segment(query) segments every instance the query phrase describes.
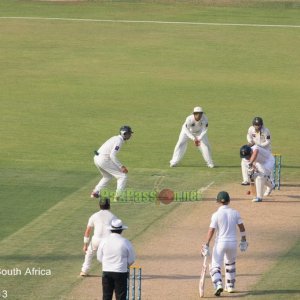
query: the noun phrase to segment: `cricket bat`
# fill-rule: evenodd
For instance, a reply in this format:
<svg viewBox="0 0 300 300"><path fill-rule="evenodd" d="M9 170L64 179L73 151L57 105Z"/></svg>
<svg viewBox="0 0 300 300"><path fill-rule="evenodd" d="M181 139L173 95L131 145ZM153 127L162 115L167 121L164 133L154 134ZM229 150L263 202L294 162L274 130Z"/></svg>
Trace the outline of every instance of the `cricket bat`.
<svg viewBox="0 0 300 300"><path fill-rule="evenodd" d="M250 178L250 191L253 196L256 196L256 189L255 182L253 178Z"/></svg>
<svg viewBox="0 0 300 300"><path fill-rule="evenodd" d="M204 290L205 282L205 278L207 267L207 256L205 256L203 262L200 278L199 285L199 294L201 298L204 297Z"/></svg>

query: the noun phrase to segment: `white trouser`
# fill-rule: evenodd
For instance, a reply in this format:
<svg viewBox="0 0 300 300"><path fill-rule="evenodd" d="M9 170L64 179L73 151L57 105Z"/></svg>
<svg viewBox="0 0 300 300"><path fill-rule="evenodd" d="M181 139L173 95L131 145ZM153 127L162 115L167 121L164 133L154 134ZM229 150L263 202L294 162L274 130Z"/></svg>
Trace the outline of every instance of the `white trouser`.
<svg viewBox="0 0 300 300"><path fill-rule="evenodd" d="M236 272L235 269L235 265L237 253L237 242L228 242L216 241L213 249L212 256L212 260L210 268L210 273L212 281L215 284L220 281L222 282L222 278L221 269L224 262L225 264L225 279L226 285L230 286L234 286L235 280L235 276Z"/></svg>
<svg viewBox="0 0 300 300"><path fill-rule="evenodd" d="M85 273L88 273L91 267L92 261L93 258L97 251L100 241L101 240L94 237L93 237L89 245L85 255L85 259L83 264L82 267L81 271Z"/></svg>
<svg viewBox="0 0 300 300"><path fill-rule="evenodd" d="M127 175L120 170L118 166L113 163L108 157L104 157L100 155L95 155L94 158L94 162L99 171L102 175L103 176L101 180L99 182L94 189L94 192L99 192L100 195L102 189L106 187L112 178L113 177L117 178L117 183L116 196L119 196L124 189L125 189L127 181Z"/></svg>
<svg viewBox="0 0 300 300"><path fill-rule="evenodd" d="M257 169L258 173L255 179L256 191L256 197L259 198L263 198L264 191L266 187L272 189L273 185L273 173L272 175L274 164L274 160L273 155L269 160L262 164L257 162L255 165L256 169Z"/></svg>
<svg viewBox="0 0 300 300"><path fill-rule="evenodd" d="M179 138L174 150L172 159L171 159L170 163L171 165L175 165L179 163L183 157L186 151L188 142L190 139L186 134L184 130L182 130L179 136ZM204 135L201 140L200 142L200 146L197 147L202 154L203 158L207 164L208 165L213 165L212 155L211 152L211 148L208 140L207 135ZM196 139L200 135L195 135Z"/></svg>
<svg viewBox="0 0 300 300"><path fill-rule="evenodd" d="M248 182L250 181L248 173L248 168L249 160L248 160L244 158L242 158L241 162L241 166L242 174L243 182Z"/></svg>

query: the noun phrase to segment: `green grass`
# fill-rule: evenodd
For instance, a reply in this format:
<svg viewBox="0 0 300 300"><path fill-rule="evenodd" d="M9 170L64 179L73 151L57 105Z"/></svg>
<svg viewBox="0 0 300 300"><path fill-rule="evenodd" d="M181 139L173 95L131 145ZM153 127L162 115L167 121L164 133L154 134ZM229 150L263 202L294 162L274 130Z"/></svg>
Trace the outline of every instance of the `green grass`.
<svg viewBox="0 0 300 300"><path fill-rule="evenodd" d="M55 299L68 293L79 281L74 275L78 273L83 259L81 252L82 237L89 215L97 209L97 205L89 199L89 193L98 180L98 175L92 161L93 152L104 140L117 133L120 125L127 124L133 126L134 136L124 147L119 157L129 168L129 188L139 191L152 190L158 177L165 176L160 188L169 187L177 191L196 190L214 181L218 184L240 180L239 148L245 141L246 131L254 116L261 115L272 134L274 151L283 153L283 183L298 183L300 178L298 151L300 144L298 137L300 88L298 79L300 71L299 48L299 28L251 27L225 27L173 24L112 23L44 20L14 19L1 18L0 23L0 88L0 133L1 137L0 158L1 207L0 218L1 233L0 268L23 268L34 266L52 269L52 277L1 277L1 285L8 290L11 299ZM117 2L53 3L33 1L0 1L0 18L12 16L175 21L299 25L298 1L282 2L257 2L245 5L215 5L183 3ZM183 121L195 105L203 106L208 115L210 124L209 135L217 168L210 170L206 168L199 153L190 145L180 168L169 169L169 161ZM157 220L164 217L179 204L157 207L153 204L118 204L113 209L134 231L128 231L128 237L136 241ZM262 299L273 287L266 276L253 296ZM292 282L283 295L292 295L287 291L295 289ZM109 186L112 190L116 187L114 182ZM276 277L286 273L274 272ZM292 254L289 263L293 269Z"/></svg>

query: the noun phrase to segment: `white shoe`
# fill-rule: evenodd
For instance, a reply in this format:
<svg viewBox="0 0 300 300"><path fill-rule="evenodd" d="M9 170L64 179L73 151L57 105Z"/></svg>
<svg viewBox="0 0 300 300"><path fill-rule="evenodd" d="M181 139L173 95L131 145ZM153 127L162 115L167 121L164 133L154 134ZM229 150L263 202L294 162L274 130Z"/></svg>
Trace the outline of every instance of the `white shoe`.
<svg viewBox="0 0 300 300"><path fill-rule="evenodd" d="M214 164L213 163L209 163L211 164L208 164L208 168L214 168Z"/></svg>
<svg viewBox="0 0 300 300"><path fill-rule="evenodd" d="M229 293L234 293L235 291L236 290L232 287L227 287L226 286L225 291Z"/></svg>
<svg viewBox="0 0 300 300"><path fill-rule="evenodd" d="M220 282L218 282L214 293L215 296L220 296L223 291L222 283Z"/></svg>
<svg viewBox="0 0 300 300"><path fill-rule="evenodd" d="M171 168L176 166L178 164L174 163L170 163L170 166Z"/></svg>
<svg viewBox="0 0 300 300"><path fill-rule="evenodd" d="M87 277L88 275L88 274L82 271L80 273L81 278L82 277Z"/></svg>

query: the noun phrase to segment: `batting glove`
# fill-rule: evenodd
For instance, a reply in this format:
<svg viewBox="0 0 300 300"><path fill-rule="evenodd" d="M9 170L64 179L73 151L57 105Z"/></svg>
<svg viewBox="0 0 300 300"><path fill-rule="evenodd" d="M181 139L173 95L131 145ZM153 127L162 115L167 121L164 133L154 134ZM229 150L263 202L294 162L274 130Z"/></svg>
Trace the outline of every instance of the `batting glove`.
<svg viewBox="0 0 300 300"><path fill-rule="evenodd" d="M208 256L210 255L209 246L207 244L203 244L201 250L201 254L203 257Z"/></svg>
<svg viewBox="0 0 300 300"><path fill-rule="evenodd" d="M241 241L239 245L240 249L241 252L245 252L246 251L248 246L248 242L246 241Z"/></svg>

